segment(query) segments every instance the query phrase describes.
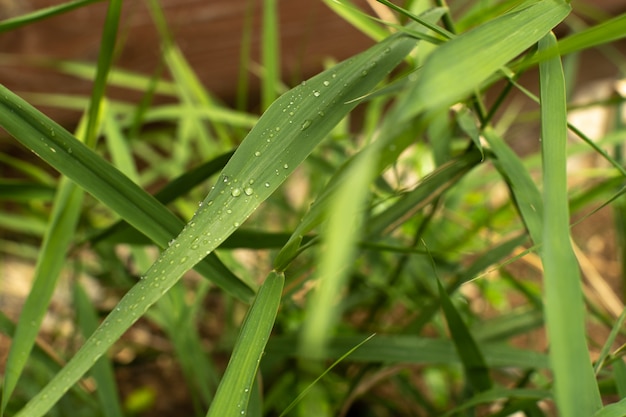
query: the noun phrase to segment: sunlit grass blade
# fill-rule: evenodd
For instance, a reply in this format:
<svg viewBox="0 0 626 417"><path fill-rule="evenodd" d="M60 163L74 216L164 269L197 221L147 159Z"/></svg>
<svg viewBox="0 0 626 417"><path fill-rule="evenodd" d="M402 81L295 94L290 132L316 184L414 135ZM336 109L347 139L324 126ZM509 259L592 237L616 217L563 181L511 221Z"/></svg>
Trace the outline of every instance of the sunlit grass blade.
<svg viewBox="0 0 626 417"><path fill-rule="evenodd" d="M360 54L321 73L281 96L259 120L224 168L218 180L194 216L175 240L165 250L139 283L130 290L67 365L18 415L22 417L39 417L48 411L67 389L87 371L95 360L103 354L111 344L176 283L181 276L213 251L248 218L253 211L275 190L357 103L352 99L364 95L383 79L398 65L415 45L415 40L399 32ZM125 176L107 166L107 175L114 175L119 185L109 184L107 192L117 194L121 184L129 182ZM84 151L82 163L103 164L102 160ZM14 101L5 98L0 109L0 117L7 105L18 114ZM63 153L66 159L75 160L67 150L67 144L62 143L57 153ZM126 194L117 202L126 205L131 196ZM46 146L39 145L34 143L40 151L50 153ZM154 200L144 197L146 205L152 205ZM41 136L41 131L35 129L37 139ZM43 138L51 139L47 131ZM11 123L0 118L5 125ZM134 185L133 193L140 189Z"/></svg>
<svg viewBox="0 0 626 417"><path fill-rule="evenodd" d="M325 206L326 222L321 232L323 249L318 261L317 286L307 303L306 315L299 347L301 354L306 358L318 358L323 355L326 341L330 334L340 311L337 295L342 292L345 279L351 272L356 244L362 233L366 199L370 182L373 178L377 155L371 152L364 152L348 168L344 179Z"/></svg>
<svg viewBox="0 0 626 417"><path fill-rule="evenodd" d="M468 382L476 391L481 392L489 390L493 384L490 377L488 368L483 357L481 350L463 320L440 281L438 280L438 284L441 306L447 321L451 338L455 346L457 352L462 362Z"/></svg>
<svg viewBox="0 0 626 417"><path fill-rule="evenodd" d="M117 386L112 365L110 361L107 357L101 357L93 367L91 374L95 379L97 386L97 393L100 403L100 407L105 417L122 417L123 415ZM99 323L98 318L91 301L83 288L79 283L74 283L74 299L77 315L77 322L83 335L88 336L96 329Z"/></svg>
<svg viewBox="0 0 626 417"><path fill-rule="evenodd" d="M481 83L511 60L538 41L545 34L565 18L570 10L570 6L563 0L543 0L526 7L503 15L454 38L439 47L428 57L410 94L407 98L406 117L411 117L421 111L431 109L436 110L462 99L477 88Z"/></svg>
<svg viewBox="0 0 626 417"><path fill-rule="evenodd" d="M390 33L385 28L375 22L372 17L364 12L351 2L347 0L343 0L339 1L335 0L323 0L326 5L354 27L378 42Z"/></svg>
<svg viewBox="0 0 626 417"><path fill-rule="evenodd" d="M602 405L586 342L584 305L579 267L571 246L570 237L566 166L566 149L567 129L565 87L563 72L559 56L540 63L540 83L542 152L544 186L543 191L544 212L543 217L543 246L541 251L544 274L545 312L550 351L551 366L554 376L554 397L560 413L565 416L584 415L593 415ZM550 33L539 42L540 52L556 46L556 37Z"/></svg>
<svg viewBox="0 0 626 417"><path fill-rule="evenodd" d="M12 30L25 25L61 14L103 0L76 0L52 6L34 11L20 16L7 19L0 22L0 33Z"/></svg>
<svg viewBox="0 0 626 417"><path fill-rule="evenodd" d="M238 416L245 415L258 368L277 315L284 283L284 275L272 272L267 277L264 283L260 288L256 298L250 309L242 327L225 373L214 399L206 417Z"/></svg>

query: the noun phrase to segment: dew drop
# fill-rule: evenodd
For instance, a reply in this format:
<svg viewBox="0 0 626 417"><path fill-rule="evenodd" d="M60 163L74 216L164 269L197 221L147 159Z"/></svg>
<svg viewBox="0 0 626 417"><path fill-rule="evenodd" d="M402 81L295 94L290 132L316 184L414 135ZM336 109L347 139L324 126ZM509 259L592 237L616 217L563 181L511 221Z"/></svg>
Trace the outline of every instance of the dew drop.
<svg viewBox="0 0 626 417"><path fill-rule="evenodd" d="M256 151L254 154L254 156L258 157L262 154L261 153L260 151Z"/></svg>
<svg viewBox="0 0 626 417"><path fill-rule="evenodd" d="M199 246L200 245L195 244L191 246L192 251L193 250L197 250Z"/></svg>
<svg viewBox="0 0 626 417"><path fill-rule="evenodd" d="M253 189L250 187L248 187L244 189L244 193L249 196L253 194Z"/></svg>
<svg viewBox="0 0 626 417"><path fill-rule="evenodd" d="M289 165L288 164L284 164L283 167L284 169L288 169L289 167Z"/></svg>
<svg viewBox="0 0 626 417"><path fill-rule="evenodd" d="M321 93L319 91L315 90L313 93L313 94L315 97L319 97Z"/></svg>
<svg viewBox="0 0 626 417"><path fill-rule="evenodd" d="M226 183L230 182L229 181L229 177L225 175L223 178L223 182Z"/></svg>
<svg viewBox="0 0 626 417"><path fill-rule="evenodd" d="M267 188L271 187L270 186L270 183L268 182L267 182L263 185Z"/></svg>
<svg viewBox="0 0 626 417"><path fill-rule="evenodd" d="M51 151L54 153L56 153L56 150L52 147L49 148L50 150Z"/></svg>
<svg viewBox="0 0 626 417"><path fill-rule="evenodd" d="M280 127L276 127L275 130L275 131L279 132L277 131L280 131Z"/></svg>
<svg viewBox="0 0 626 417"><path fill-rule="evenodd" d="M326 80L324 82L323 80L323 85L325 86L329 86L330 84L330 82Z"/></svg>
<svg viewBox="0 0 626 417"><path fill-rule="evenodd" d="M180 262L178 263L182 264L186 262L188 258L185 256L183 256L180 260Z"/></svg>
<svg viewBox="0 0 626 417"><path fill-rule="evenodd" d="M368 71L367 70L363 70L361 73L362 78L363 77L367 75L368 73Z"/></svg>
<svg viewBox="0 0 626 417"><path fill-rule="evenodd" d="M301 126L301 130L305 130L311 126L312 122L312 121L308 119L306 120L305 120Z"/></svg>
<svg viewBox="0 0 626 417"><path fill-rule="evenodd" d="M241 189L239 188L235 188L231 191L231 195L234 197L237 197L241 195Z"/></svg>
<svg viewBox="0 0 626 417"><path fill-rule="evenodd" d="M240 225L240 223L238 222L234 222L233 225L235 228L239 227Z"/></svg>

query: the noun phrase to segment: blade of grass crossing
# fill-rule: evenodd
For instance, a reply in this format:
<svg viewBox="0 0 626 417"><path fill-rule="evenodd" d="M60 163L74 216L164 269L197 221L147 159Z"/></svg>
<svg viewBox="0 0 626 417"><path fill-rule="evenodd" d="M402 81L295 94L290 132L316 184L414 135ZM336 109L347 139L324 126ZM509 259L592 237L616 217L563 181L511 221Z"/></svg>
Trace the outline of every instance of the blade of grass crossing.
<svg viewBox="0 0 626 417"><path fill-rule="evenodd" d="M454 306L448 294L438 279L437 281L441 305L443 311L447 321L449 330L457 352L462 362L469 383L476 391L481 392L489 390L493 385L489 374L489 370L482 353L480 349L460 315Z"/></svg>
<svg viewBox="0 0 626 417"><path fill-rule="evenodd" d="M37 10L33 12L16 17L7 19L0 22L0 33L9 31L28 24L64 13L103 0L78 0L60 4Z"/></svg>
<svg viewBox="0 0 626 417"><path fill-rule="evenodd" d="M112 64L117 35L118 26L121 13L122 4L122 0L110 0L105 20L103 31L101 38L100 51L98 58L96 76L93 85L88 111L87 124L84 141L87 146L93 148L95 145L98 127L100 123L99 119L101 111L101 104L106 90L109 71Z"/></svg>
<svg viewBox="0 0 626 417"><path fill-rule="evenodd" d="M57 283L60 273L66 262L65 256L74 236L74 231L80 214L83 196L83 191L66 179L62 179L55 199L49 224L41 247L34 274L32 287L25 301L13 339L6 363L0 413L2 415L22 373L34 344L42 321Z"/></svg>
<svg viewBox="0 0 626 417"><path fill-rule="evenodd" d="M95 380L97 385L97 393L100 403L100 408L105 417L122 417L123 415L119 396L112 365L108 358L104 356L97 361L92 369L91 373ZM88 336L98 327L98 318L91 301L80 283L73 284L74 294L74 301L77 313L77 321L83 335Z"/></svg>
<svg viewBox="0 0 626 417"><path fill-rule="evenodd" d="M60 126L4 87L0 85L0 125L25 146L117 213L126 221L161 247L166 247L183 227L184 223L163 205L116 169L106 161ZM197 266L198 271L235 297L245 302L253 296L253 290L232 274L215 255L211 254Z"/></svg>
<svg viewBox="0 0 626 417"><path fill-rule="evenodd" d="M48 231L45 236L40 255L36 266L32 289L25 303L7 361L2 398L0 405L0 416L4 413L8 401L15 388L35 342L35 339L65 262L65 256L72 241L81 211L84 191L63 176L55 202ZM103 32L96 77L94 83L86 121L86 128L82 135L88 147L94 147L96 139L96 133L99 127L99 116L108 73L111 63L121 9L121 0L111 0L109 4ZM52 128L49 133L54 134Z"/></svg>
<svg viewBox="0 0 626 417"><path fill-rule="evenodd" d="M397 33L360 54L321 73L281 96L259 120L224 168L220 177L194 216L179 235L166 249L138 283L129 291L59 374L24 407L17 416L42 417L58 400L124 332L178 281L183 274L207 256L243 223L250 215L293 171L357 103L353 99L362 96L371 90L395 68L414 47L415 40L402 33ZM0 96L0 102L13 108L13 104ZM123 181L128 179L114 170L115 175ZM107 165L107 176L112 173L111 167ZM44 139L50 140L50 136L44 135Z"/></svg>
<svg viewBox="0 0 626 417"><path fill-rule="evenodd" d="M538 41L544 35L566 17L571 8L564 0L545 0L536 2L530 6L508 13L454 38L437 48L427 59L412 90L407 98L405 117L409 118L424 110L437 110L462 99L477 88L481 83L511 60Z"/></svg>
<svg viewBox="0 0 626 417"><path fill-rule="evenodd" d="M261 287L253 304L248 313L236 342L231 358L206 417L238 416L245 415L259 365L272 329L277 313L284 283L284 275L275 272L271 272Z"/></svg>
<svg viewBox="0 0 626 417"><path fill-rule="evenodd" d="M554 397L560 414L564 416L593 415L602 405L598 388L586 343L584 306L578 264L570 243L566 166L566 139L567 131L565 85L560 58L555 57L540 64L540 83L542 158L544 189L543 242L541 254L544 271L545 312L550 351L550 357L554 380ZM556 46L556 37L552 34L548 34L539 43L540 52Z"/></svg>
<svg viewBox="0 0 626 417"><path fill-rule="evenodd" d="M344 179L325 206L327 219L321 233L324 246L324 250L319 260L318 286L307 303L306 316L299 346L300 351L305 358L320 358L324 356L325 343L338 316L337 295L342 292L344 279L352 271L347 265L352 265L355 254L355 247L362 231L364 207L368 194L368 187L373 178L377 155L372 152L364 152L350 167Z"/></svg>

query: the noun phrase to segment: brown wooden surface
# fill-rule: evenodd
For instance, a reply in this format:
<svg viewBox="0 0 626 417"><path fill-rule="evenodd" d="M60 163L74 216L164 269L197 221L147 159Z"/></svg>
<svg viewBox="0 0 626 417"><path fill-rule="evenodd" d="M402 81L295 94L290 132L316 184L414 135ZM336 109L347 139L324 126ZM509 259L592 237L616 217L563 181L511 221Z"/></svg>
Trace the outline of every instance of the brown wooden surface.
<svg viewBox="0 0 626 417"><path fill-rule="evenodd" d="M43 69L23 64L24 59L51 58L96 62L100 35L108 2L99 2L57 17L38 22L21 29L0 35L0 82L15 91L45 92L73 94L86 94L89 90L89 82L62 75L51 69ZM168 22L178 44L206 87L213 93L227 100L232 99L236 87L242 29L248 0L161 0ZM320 70L324 59L331 57L340 60L366 48L372 42L337 16L320 0L281 0L279 4L283 79L288 83L311 75ZM150 75L158 64L160 55L158 36L144 0L126 0L119 32L122 40L116 66ZM61 0L0 0L0 19L62 2ZM586 2L611 14L626 9L625 0L579 0L578 3ZM261 0L251 0L255 8L253 50L253 57L258 61ZM76 113L48 111L51 116L63 123L75 122ZM114 96L135 100L140 96L128 92L112 91ZM251 91L258 87L258 77L252 76ZM358 4L371 12L366 0L356 0ZM15 63L16 56L20 58L22 64Z"/></svg>

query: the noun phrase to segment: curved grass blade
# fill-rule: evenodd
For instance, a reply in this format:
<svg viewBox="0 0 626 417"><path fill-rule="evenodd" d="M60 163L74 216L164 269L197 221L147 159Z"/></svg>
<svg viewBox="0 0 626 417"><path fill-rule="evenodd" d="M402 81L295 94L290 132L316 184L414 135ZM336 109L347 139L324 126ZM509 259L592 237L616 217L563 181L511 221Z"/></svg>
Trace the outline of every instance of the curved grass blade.
<svg viewBox="0 0 626 417"><path fill-rule="evenodd" d="M437 48L427 59L417 81L407 99L405 117L409 118L424 110L437 110L462 99L476 88L491 75L499 70L508 62L534 44L566 17L571 8L564 0L543 0L525 8L508 13L456 37Z"/></svg>
<svg viewBox="0 0 626 417"><path fill-rule="evenodd" d="M284 281L284 275L276 272L271 272L261 287L253 304L244 322L236 343L230 361L206 417L239 416L246 413L257 371L275 320L280 302Z"/></svg>
<svg viewBox="0 0 626 417"><path fill-rule="evenodd" d="M170 289L186 271L193 267L222 243L270 195L357 103L352 99L362 96L371 90L394 69L415 46L415 40L402 33L397 33L362 53L316 76L280 97L259 120L225 167L216 184L209 193L192 219L146 273L144 278L129 291L63 370L19 412L18 417L41 417L143 313ZM123 175L107 166L106 175L114 175L122 183L129 182ZM9 111L6 103L12 104L11 100L3 100L0 94L0 116ZM131 205L132 197L127 190L120 204ZM99 157L83 152L93 163L104 164ZM61 143L62 151L67 159L73 159L67 152L67 144ZM113 183L104 183L113 192L117 192ZM154 201L142 196L150 205ZM49 152L44 147L38 146L44 152ZM133 184L133 190L141 190Z"/></svg>
<svg viewBox="0 0 626 417"><path fill-rule="evenodd" d="M70 11L102 0L77 0L44 8L27 14L12 18L7 19L0 22L0 33L12 30L25 25Z"/></svg>
<svg viewBox="0 0 626 417"><path fill-rule="evenodd" d="M565 416L584 415L593 415L602 405L586 342L584 305L579 267L570 242L569 214L567 188L566 158L567 120L564 75L559 56L540 63L540 87L541 121L544 213L543 218L543 246L541 252L544 271L544 283L546 326L550 343L550 358L554 379L554 397L560 414ZM550 33L539 42L540 52L556 46L556 37Z"/></svg>

